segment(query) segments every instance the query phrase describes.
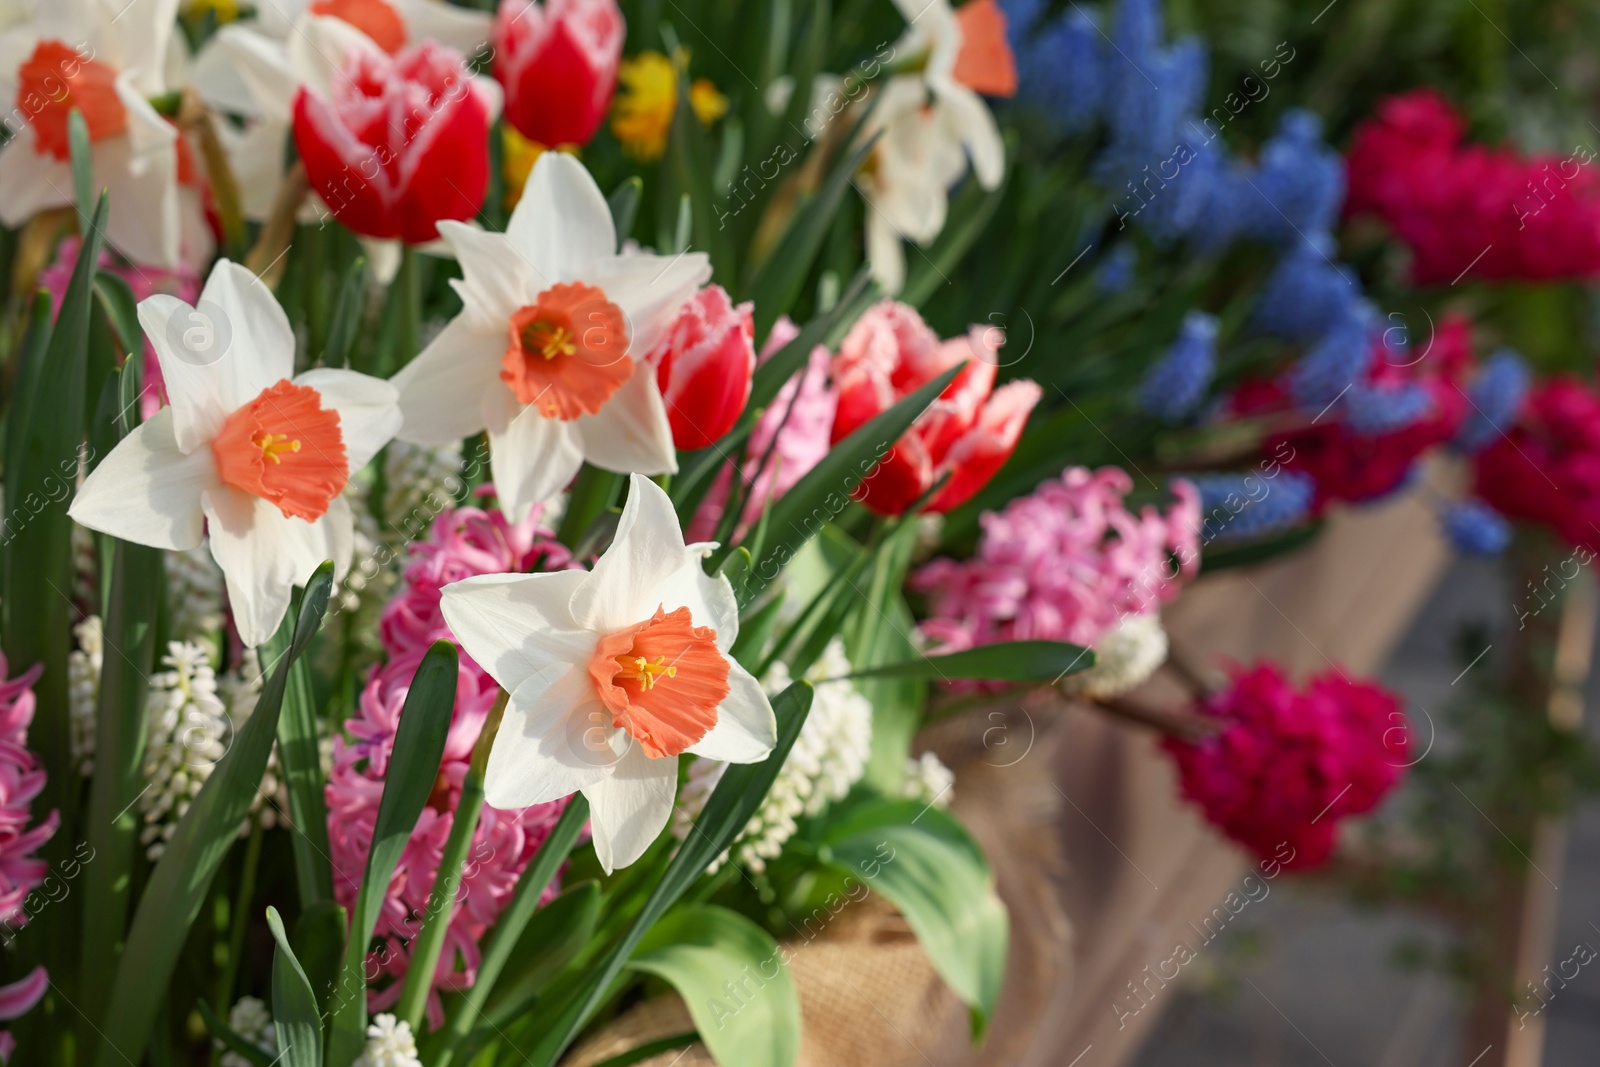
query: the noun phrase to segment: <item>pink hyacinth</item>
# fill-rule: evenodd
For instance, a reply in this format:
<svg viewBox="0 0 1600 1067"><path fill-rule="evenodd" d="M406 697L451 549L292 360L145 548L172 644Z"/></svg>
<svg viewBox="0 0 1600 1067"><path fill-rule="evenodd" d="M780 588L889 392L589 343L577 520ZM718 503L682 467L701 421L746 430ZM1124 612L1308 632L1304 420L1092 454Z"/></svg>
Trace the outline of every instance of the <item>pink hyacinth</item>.
<svg viewBox="0 0 1600 1067"><path fill-rule="evenodd" d="M1314 678L1298 691L1278 666L1268 663L1235 672L1231 686L1207 701L1200 711L1221 723L1220 732L1194 743L1170 737L1162 743L1177 765L1183 796L1201 806L1208 820L1259 857L1274 858L1290 869L1317 866L1331 853L1339 819L1371 810L1402 777L1409 748L1409 733L1398 697L1372 683L1352 681L1335 671Z"/></svg>
<svg viewBox="0 0 1600 1067"><path fill-rule="evenodd" d="M359 700L356 716L345 723L345 736L334 739L334 767L326 790L337 899L348 908L353 904L371 842L393 742L406 691L423 654L438 639L453 639L438 606L443 585L480 574L566 569L575 566L570 554L539 522L541 511L537 506L524 522L512 524L500 513L465 507L443 511L433 522L427 538L413 545L401 589L384 610L379 631L388 662L375 669ZM454 713L436 785L396 868L375 929L384 945L368 959L390 983L375 982L370 1001L373 1011L388 1007L398 999L410 951L436 877L474 744L499 692L497 685L471 658L462 653ZM430 1026L443 1022L438 990L460 991L472 986L480 959L478 944L514 891L516 882L560 816L564 800L511 812L484 807L468 854L456 910L452 915L428 1007Z"/></svg>
<svg viewBox="0 0 1600 1067"><path fill-rule="evenodd" d="M830 353L820 344L812 350L804 371L788 380L757 421L750 435L739 466L746 477L751 476L770 448L773 454L757 478L741 516L741 524L754 523L768 502L786 493L827 454L831 446L829 441L838 396L829 381ZM689 542L711 540L726 506L733 475L732 465L725 465L690 523L687 535ZM786 315L774 324L757 362L763 363L797 336L800 331Z"/></svg>
<svg viewBox="0 0 1600 1067"><path fill-rule="evenodd" d="M1134 515L1123 504L1133 482L1121 468L1106 467L1094 472L1076 466L996 513L984 513L978 552L968 561L937 559L916 571L911 586L927 594L931 616L921 628L944 652L995 642L1028 639L1062 640L1092 646L1124 616L1150 613L1172 598L1198 567L1199 496L1189 482L1172 483L1177 500L1164 514L1150 505Z"/></svg>
<svg viewBox="0 0 1600 1067"><path fill-rule="evenodd" d="M197 301L201 288L200 278L192 270L182 267L172 270L137 264L123 264L108 250L101 250L98 267L120 278L128 284L137 302L157 294L170 295L192 305ZM51 294L53 315L58 314L76 262L80 241L77 236L67 236L59 243L54 260L39 273L39 285ZM152 344L145 338L141 365L143 390L140 396L141 419L149 419L166 401L163 378Z"/></svg>
<svg viewBox="0 0 1600 1067"><path fill-rule="evenodd" d="M30 829L30 805L46 784L46 772L36 755L27 746L27 732L35 711L35 696L31 689L43 670L37 665L17 677L0 683L0 929L10 932L26 924L30 916L24 906L29 893L45 879L49 865L32 854L54 834L60 822L55 810ZM34 1007L49 985L46 971L41 965L18 981L0 987L0 1019L14 1019ZM0 1032L0 1063L9 1057L13 1043L8 1032ZM10 673L4 655L0 653L0 680Z"/></svg>

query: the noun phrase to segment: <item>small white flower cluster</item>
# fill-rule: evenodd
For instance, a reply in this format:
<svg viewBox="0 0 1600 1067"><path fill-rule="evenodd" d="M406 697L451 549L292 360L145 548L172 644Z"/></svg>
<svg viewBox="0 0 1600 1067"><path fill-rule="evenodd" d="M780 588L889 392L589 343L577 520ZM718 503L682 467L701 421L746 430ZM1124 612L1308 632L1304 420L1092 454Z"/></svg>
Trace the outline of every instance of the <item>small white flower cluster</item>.
<svg viewBox="0 0 1600 1067"><path fill-rule="evenodd" d="M421 536L441 509L440 505L460 490L462 483L462 451L459 443L434 447L393 440L386 446L383 460L384 482L384 526L408 539Z"/></svg>
<svg viewBox="0 0 1600 1067"><path fill-rule="evenodd" d="M172 615L170 630L173 634L210 635L220 630L224 620L224 603L225 585L223 573L214 560L207 541L197 547L185 552L167 551L164 560L168 602Z"/></svg>
<svg viewBox="0 0 1600 1067"><path fill-rule="evenodd" d="M270 1057L277 1057L278 1051L275 1028L266 1005L260 999L250 996L244 996L230 1010L227 1022L229 1029ZM220 1067L252 1067L251 1062L236 1052L224 1051L219 1060ZM218 1048L223 1047L220 1041L215 1043Z"/></svg>
<svg viewBox="0 0 1600 1067"><path fill-rule="evenodd" d="M362 1053L354 1062L352 1067L422 1067L410 1026L407 1022L397 1020L393 1014L383 1013L376 1016L367 1029L368 1040Z"/></svg>
<svg viewBox="0 0 1600 1067"><path fill-rule="evenodd" d="M861 777L870 752L872 732L872 706L848 680L817 684L810 714L770 791L733 844L738 863L754 872L764 871L767 861L779 855L785 842L796 832L799 817L819 815L830 803L843 798ZM728 765L716 761L697 758L690 766L675 815L674 833L684 839ZM847 674L852 670L841 643L834 638L805 677L814 682ZM764 690L775 696L791 683L787 667L779 662L761 679ZM726 854L714 863L713 870L728 858Z"/></svg>
<svg viewBox="0 0 1600 1067"><path fill-rule="evenodd" d="M68 654L68 678L69 742L72 761L82 775L87 777L93 774L98 688L103 662L103 632L101 619L97 616L89 616L73 628L79 647Z"/></svg>
<svg viewBox="0 0 1600 1067"><path fill-rule="evenodd" d="M1124 616L1093 646L1098 658L1094 668L1063 678L1062 689L1070 695L1078 695L1097 700L1109 700L1130 692L1146 682L1167 659L1168 639L1157 613Z"/></svg>
<svg viewBox="0 0 1600 1067"><path fill-rule="evenodd" d="M906 778L903 784L903 792L906 797L934 807L947 808L953 797L954 773L932 752L928 750L919 757L908 758L906 766Z"/></svg>
<svg viewBox="0 0 1600 1067"><path fill-rule="evenodd" d="M148 728L143 773L149 786L136 802L144 825L139 837L150 859L158 859L194 798L253 711L261 688L260 668L253 652L248 652L241 666L218 680L206 649L196 642L171 641L161 663L170 669L153 675L148 700ZM280 791L279 774L274 750L251 807L252 819L268 829L277 823L277 810L266 801ZM240 834L247 833L252 822L247 821Z"/></svg>

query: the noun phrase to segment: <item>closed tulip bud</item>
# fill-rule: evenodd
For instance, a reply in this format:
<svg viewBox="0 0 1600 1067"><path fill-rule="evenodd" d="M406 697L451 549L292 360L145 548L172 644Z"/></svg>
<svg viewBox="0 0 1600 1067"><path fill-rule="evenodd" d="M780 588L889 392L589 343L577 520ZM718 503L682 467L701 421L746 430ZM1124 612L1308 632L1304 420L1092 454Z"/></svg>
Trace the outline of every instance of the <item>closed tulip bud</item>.
<svg viewBox="0 0 1600 1067"><path fill-rule="evenodd" d="M505 120L523 136L544 146L583 145L591 139L610 108L625 34L625 20L615 0L506 0L499 8L493 31L494 75L505 88Z"/></svg>
<svg viewBox="0 0 1600 1067"><path fill-rule="evenodd" d="M438 221L472 219L484 202L489 178L488 132L494 115L488 92L472 80L459 53L430 41L389 56L370 50L353 50L328 96L302 87L294 102L294 136L309 182L339 221L358 234L419 244L436 239Z"/></svg>
<svg viewBox="0 0 1600 1067"><path fill-rule="evenodd" d="M722 286L709 285L689 299L649 359L655 365L675 445L684 451L707 447L731 430L749 398L756 359L753 342L752 305L748 302L735 306Z"/></svg>

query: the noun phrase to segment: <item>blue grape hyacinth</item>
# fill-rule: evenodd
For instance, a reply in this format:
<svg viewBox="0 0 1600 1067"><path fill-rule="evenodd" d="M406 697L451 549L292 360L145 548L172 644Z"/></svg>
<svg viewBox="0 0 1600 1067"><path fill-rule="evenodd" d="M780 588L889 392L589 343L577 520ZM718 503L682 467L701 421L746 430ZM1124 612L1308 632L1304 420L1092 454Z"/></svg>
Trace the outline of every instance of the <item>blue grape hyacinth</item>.
<svg viewBox="0 0 1600 1067"><path fill-rule="evenodd" d="M1204 398L1216 370L1216 341L1219 325L1215 316L1192 310L1185 318L1177 338L1162 357L1149 367L1139 387L1138 401L1143 410L1167 423L1176 423L1192 413Z"/></svg>

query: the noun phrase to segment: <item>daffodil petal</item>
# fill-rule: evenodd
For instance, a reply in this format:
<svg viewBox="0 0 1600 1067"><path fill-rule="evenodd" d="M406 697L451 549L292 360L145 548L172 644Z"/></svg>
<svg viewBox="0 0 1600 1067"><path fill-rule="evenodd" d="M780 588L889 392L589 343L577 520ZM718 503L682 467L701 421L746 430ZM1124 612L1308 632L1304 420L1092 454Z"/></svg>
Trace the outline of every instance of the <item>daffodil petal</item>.
<svg viewBox="0 0 1600 1067"><path fill-rule="evenodd" d="M730 763L752 763L766 758L776 744L776 725L774 712L765 693L756 679L736 663L730 660L728 681L730 692L718 708L716 724L702 739L687 750L695 755Z"/></svg>
<svg viewBox="0 0 1600 1067"><path fill-rule="evenodd" d="M433 446L445 445L484 430L484 399L496 390L510 395L499 379L500 364L507 345L506 333L490 334L472 327L464 315L458 315L413 359L390 380L398 390L403 421L397 436L408 442Z"/></svg>
<svg viewBox="0 0 1600 1067"><path fill-rule="evenodd" d="M582 629L569 611L573 595L588 575L580 570L532 574L500 574L476 576L445 586L441 601L441 611L461 647L507 691L514 691L526 680L552 665L586 667L597 640L595 633Z"/></svg>
<svg viewBox="0 0 1600 1067"><path fill-rule="evenodd" d="M655 379L655 370L642 362L596 414L582 416L574 423L582 439L583 457L596 466L621 473L654 475L677 472L677 459L664 402Z"/></svg>
<svg viewBox="0 0 1600 1067"><path fill-rule="evenodd" d="M543 416L534 405L521 406L506 388L502 387L485 402L495 489L504 513L514 521L522 521L534 504L550 499L577 474L584 458L578 431L572 423Z"/></svg>
<svg viewBox="0 0 1600 1067"><path fill-rule="evenodd" d="M616 234L609 206L588 170L577 160L559 152L547 152L539 157L507 226L507 234L518 249L547 284L584 278L616 254Z"/></svg>
<svg viewBox="0 0 1600 1067"><path fill-rule="evenodd" d="M663 587L690 558L670 499L661 488L640 475L634 474L613 542L602 555L572 599L572 613L580 625L600 633L611 633L647 619L660 604Z"/></svg>
<svg viewBox="0 0 1600 1067"><path fill-rule="evenodd" d="M594 696L593 686L585 670L573 667L550 666L523 681L511 695L498 733L493 743L485 771L485 799L490 806L510 811L551 801L593 788L605 779L619 758L611 737L610 716Z"/></svg>
<svg viewBox="0 0 1600 1067"><path fill-rule="evenodd" d="M632 745L605 777L582 791L590 804L591 828L596 855L606 874L635 862L663 830L671 814L676 791L678 761L674 759L650 759L638 745Z"/></svg>
<svg viewBox="0 0 1600 1067"><path fill-rule="evenodd" d="M318 368L298 376L294 382L314 389L319 393L324 407L334 409L340 417L340 432L346 451L350 474L364 467L394 436L403 422L398 405L399 394L393 383L354 371L335 368Z"/></svg>
<svg viewBox="0 0 1600 1067"><path fill-rule="evenodd" d="M177 448L171 407L162 408L122 440L88 476L68 511L77 524L133 542L181 552L199 546L203 528L202 493L218 484L214 461L208 448L186 455Z"/></svg>

